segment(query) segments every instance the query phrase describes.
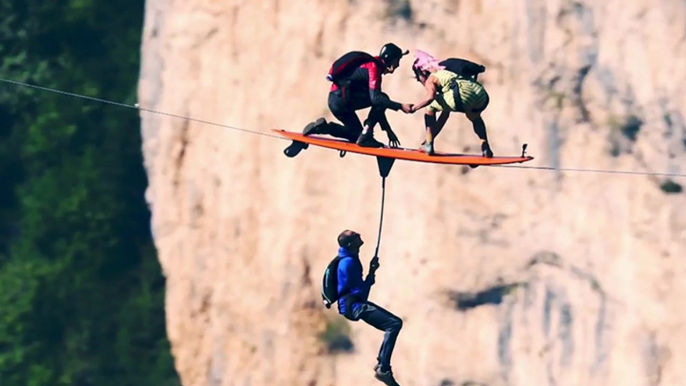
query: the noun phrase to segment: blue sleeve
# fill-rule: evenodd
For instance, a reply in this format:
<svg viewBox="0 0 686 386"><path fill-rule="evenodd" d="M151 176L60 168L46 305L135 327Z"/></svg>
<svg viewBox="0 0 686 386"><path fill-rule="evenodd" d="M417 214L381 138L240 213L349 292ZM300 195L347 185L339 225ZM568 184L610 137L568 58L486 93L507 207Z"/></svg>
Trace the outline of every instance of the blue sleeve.
<svg viewBox="0 0 686 386"><path fill-rule="evenodd" d="M366 301L369 295L370 286L362 280L362 273L360 265L355 263L352 259L344 259L339 263L338 270L338 290L339 294L346 288L350 289L350 293L354 294Z"/></svg>

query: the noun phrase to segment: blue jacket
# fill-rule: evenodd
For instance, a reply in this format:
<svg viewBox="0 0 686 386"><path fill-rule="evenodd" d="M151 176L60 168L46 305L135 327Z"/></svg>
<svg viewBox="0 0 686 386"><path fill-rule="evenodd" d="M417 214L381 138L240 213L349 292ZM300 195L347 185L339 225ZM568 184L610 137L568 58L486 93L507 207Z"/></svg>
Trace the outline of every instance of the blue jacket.
<svg viewBox="0 0 686 386"><path fill-rule="evenodd" d="M344 248L340 247L338 255L342 257L339 263L337 272L338 288L339 295L346 290L349 290L349 293L365 301L368 299L372 283L369 281L363 281L363 270L361 262L358 255L354 255ZM344 298L338 300L338 306L339 314L343 314L346 312ZM357 301L352 304L354 314L363 303Z"/></svg>

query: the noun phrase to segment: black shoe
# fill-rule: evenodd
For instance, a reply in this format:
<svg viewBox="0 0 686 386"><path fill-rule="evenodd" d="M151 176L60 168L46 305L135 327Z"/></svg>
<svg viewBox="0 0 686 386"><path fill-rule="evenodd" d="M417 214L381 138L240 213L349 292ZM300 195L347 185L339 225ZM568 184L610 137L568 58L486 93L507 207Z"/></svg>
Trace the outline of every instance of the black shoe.
<svg viewBox="0 0 686 386"><path fill-rule="evenodd" d="M488 142L482 142L481 148L482 152L482 156L489 158L492 158L494 155L492 151Z"/></svg>
<svg viewBox="0 0 686 386"><path fill-rule="evenodd" d="M386 371L382 371L380 367L377 367L375 371L375 378L388 386L400 386L394 378L391 370Z"/></svg>
<svg viewBox="0 0 686 386"><path fill-rule="evenodd" d="M307 136L315 134L328 134L328 130L325 130L328 128L328 124L324 118L319 118L313 122L310 122L303 130L303 136Z"/></svg>
<svg viewBox="0 0 686 386"><path fill-rule="evenodd" d="M309 144L301 142L295 141L293 141L291 145L290 145L284 149L284 153L287 157L292 158L296 156L303 150L308 148Z"/></svg>
<svg viewBox="0 0 686 386"><path fill-rule="evenodd" d="M360 134L356 142L357 145L363 147L371 147L382 148L386 146L382 143L373 138L373 134L372 131L369 131L365 134Z"/></svg>

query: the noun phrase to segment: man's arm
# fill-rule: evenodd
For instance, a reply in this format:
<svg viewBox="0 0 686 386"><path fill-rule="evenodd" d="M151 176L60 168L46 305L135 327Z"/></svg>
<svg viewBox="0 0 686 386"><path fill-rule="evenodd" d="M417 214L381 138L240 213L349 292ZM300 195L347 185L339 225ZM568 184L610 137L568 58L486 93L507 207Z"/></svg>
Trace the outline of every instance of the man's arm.
<svg viewBox="0 0 686 386"><path fill-rule="evenodd" d="M372 61L361 66L367 70L369 82L368 86L369 86L370 99L373 106L387 108L396 111L402 108L402 104L391 100L387 95L381 92L381 69L376 65Z"/></svg>
<svg viewBox="0 0 686 386"><path fill-rule="evenodd" d="M378 268L380 265L378 262L378 256L377 258L376 256L371 259L369 272L366 279L365 278L365 283L369 284L370 290L373 284L375 284L375 273Z"/></svg>
<svg viewBox="0 0 686 386"><path fill-rule="evenodd" d="M413 111L417 111L433 102L436 93L438 80L434 75L430 75L425 83L425 87L426 93L424 100L414 105Z"/></svg>

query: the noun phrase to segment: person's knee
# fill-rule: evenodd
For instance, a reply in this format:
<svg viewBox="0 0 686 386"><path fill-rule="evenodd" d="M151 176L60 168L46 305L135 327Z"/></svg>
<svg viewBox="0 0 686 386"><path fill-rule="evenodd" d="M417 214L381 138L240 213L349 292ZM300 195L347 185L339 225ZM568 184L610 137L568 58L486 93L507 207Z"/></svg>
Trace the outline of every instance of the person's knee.
<svg viewBox="0 0 686 386"><path fill-rule="evenodd" d="M396 316L393 320L393 322L390 328L393 331L399 331L402 329L403 325L403 321L401 318L397 317Z"/></svg>
<svg viewBox="0 0 686 386"><path fill-rule="evenodd" d="M467 113L466 114L467 118L472 122L476 122L480 120L482 120L480 112L471 111Z"/></svg>
<svg viewBox="0 0 686 386"><path fill-rule="evenodd" d="M334 92L330 92L328 96L327 104L330 111L335 113L335 111L339 110L341 104L341 100L339 96Z"/></svg>

